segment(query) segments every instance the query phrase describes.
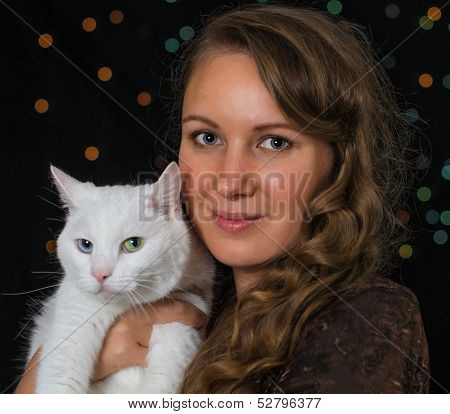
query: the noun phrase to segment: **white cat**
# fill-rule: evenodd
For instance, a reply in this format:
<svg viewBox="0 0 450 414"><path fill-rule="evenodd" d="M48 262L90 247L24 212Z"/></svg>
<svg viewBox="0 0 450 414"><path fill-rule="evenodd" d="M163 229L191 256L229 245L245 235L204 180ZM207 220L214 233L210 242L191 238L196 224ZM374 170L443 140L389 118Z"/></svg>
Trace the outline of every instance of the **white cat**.
<svg viewBox="0 0 450 414"><path fill-rule="evenodd" d="M80 182L53 166L50 169L64 206L68 209L65 226L57 239L57 256L64 269L64 276L56 292L46 300L41 314L36 317L27 358L27 362L42 344L41 360L37 374L36 393L176 393L185 369L196 353L205 333L205 326L202 330L177 322L154 325L149 343L148 367L132 366L124 368L100 381L91 383L90 379L105 335L117 316L135 305L155 301L168 295L191 303L210 316L213 295L214 261L209 252L189 228L183 217L180 203L181 181L179 166L173 161L167 167L157 182L151 184L133 185L96 186L89 182ZM202 296L192 292L201 289Z"/></svg>

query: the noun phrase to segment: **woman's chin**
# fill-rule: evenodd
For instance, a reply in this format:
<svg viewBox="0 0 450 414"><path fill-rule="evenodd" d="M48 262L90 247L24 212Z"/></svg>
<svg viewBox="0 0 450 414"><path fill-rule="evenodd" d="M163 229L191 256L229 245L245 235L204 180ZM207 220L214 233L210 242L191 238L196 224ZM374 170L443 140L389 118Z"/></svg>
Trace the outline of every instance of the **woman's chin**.
<svg viewBox="0 0 450 414"><path fill-rule="evenodd" d="M226 244L215 246L209 248L211 252L219 262L231 267L241 267L256 266L264 262L268 258L264 257L261 257L261 249L258 249L256 245L250 246L244 246L240 243L237 242L233 243L228 242Z"/></svg>

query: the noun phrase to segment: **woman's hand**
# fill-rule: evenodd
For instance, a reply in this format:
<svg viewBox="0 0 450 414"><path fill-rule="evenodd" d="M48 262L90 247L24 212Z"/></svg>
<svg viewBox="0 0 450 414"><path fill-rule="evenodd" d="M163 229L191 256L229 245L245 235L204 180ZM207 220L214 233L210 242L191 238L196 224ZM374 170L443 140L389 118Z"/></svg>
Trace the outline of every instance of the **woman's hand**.
<svg viewBox="0 0 450 414"><path fill-rule="evenodd" d="M146 358L148 351L148 345L152 330L152 325L178 321L194 327L200 329L207 323L208 317L192 304L180 300L164 299L143 305L145 312L141 309L131 309L120 316L111 327L105 338L95 366L92 381L96 381L102 379L124 367L134 365L146 366ZM40 347L30 361L14 393L34 393L37 369L41 349Z"/></svg>
<svg viewBox="0 0 450 414"><path fill-rule="evenodd" d="M105 338L94 371L93 381L100 380L124 367L134 365L146 366L146 358L148 351L148 345L151 335L153 324L159 324L177 321L193 326L199 330L206 323L208 319L198 308L191 304L183 301L175 300L165 298L151 304L144 305L146 312L144 314L140 308L133 308L126 312L113 324Z"/></svg>
<svg viewBox="0 0 450 414"><path fill-rule="evenodd" d="M19 383L14 392L16 394L30 394L34 393L35 389L36 378L37 372L38 364L40 360L41 347L39 347L33 356L30 360L21 378Z"/></svg>

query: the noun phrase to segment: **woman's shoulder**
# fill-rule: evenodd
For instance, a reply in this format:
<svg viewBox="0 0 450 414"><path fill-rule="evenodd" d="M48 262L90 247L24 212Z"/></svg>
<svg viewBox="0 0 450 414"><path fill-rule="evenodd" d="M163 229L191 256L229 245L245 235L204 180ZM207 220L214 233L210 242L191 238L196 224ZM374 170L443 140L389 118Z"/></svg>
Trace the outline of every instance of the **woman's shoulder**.
<svg viewBox="0 0 450 414"><path fill-rule="evenodd" d="M278 381L279 389L272 392L305 393L429 393L429 363L428 346L418 300L412 290L389 279L380 277L372 280L363 288L339 297L306 322L293 359Z"/></svg>

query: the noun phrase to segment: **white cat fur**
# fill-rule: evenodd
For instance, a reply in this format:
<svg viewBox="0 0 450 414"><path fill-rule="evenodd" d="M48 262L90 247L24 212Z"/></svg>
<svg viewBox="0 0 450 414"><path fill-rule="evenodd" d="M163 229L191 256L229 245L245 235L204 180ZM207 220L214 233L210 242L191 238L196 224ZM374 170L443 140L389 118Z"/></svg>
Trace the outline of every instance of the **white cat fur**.
<svg viewBox="0 0 450 414"><path fill-rule="evenodd" d="M201 330L178 322L154 325L149 342L148 367L132 366L123 368L100 381L90 382L94 367L106 333L117 317L137 303L153 302L168 295L192 303L209 316L211 311L214 262L209 252L183 220L179 200L181 188L180 172L176 162L171 162L156 183L132 186L131 185L97 186L90 182L80 182L52 165L50 169L64 206L68 212L65 225L57 239L57 256L64 269L64 276L55 293L47 299L40 314L35 319L35 325L31 332L27 362L42 344L41 360L37 371L36 393L176 393L185 369L196 353L204 337L205 327ZM123 240L138 236L144 239L142 247L134 253L124 252L120 247ZM101 285L91 273L93 265L100 265L112 272L104 283L105 291L99 292ZM87 239L93 243L93 253L83 253L78 248L75 239ZM201 296L192 292L199 288L203 292Z"/></svg>

